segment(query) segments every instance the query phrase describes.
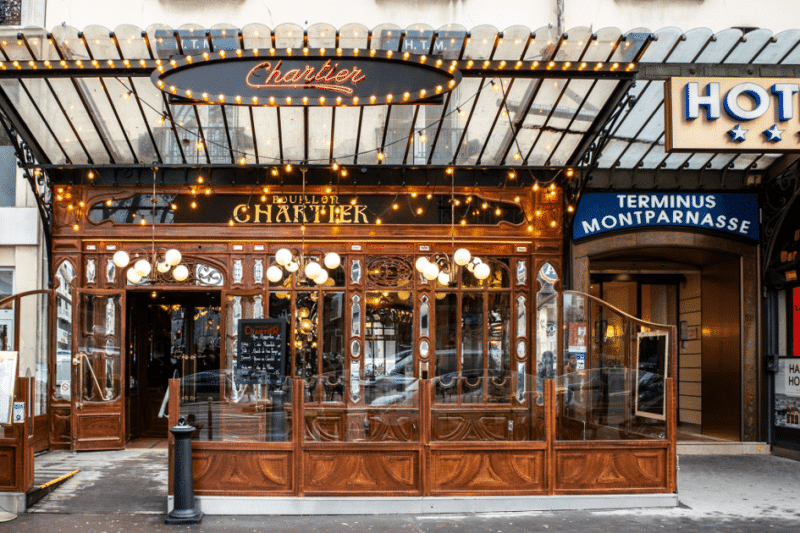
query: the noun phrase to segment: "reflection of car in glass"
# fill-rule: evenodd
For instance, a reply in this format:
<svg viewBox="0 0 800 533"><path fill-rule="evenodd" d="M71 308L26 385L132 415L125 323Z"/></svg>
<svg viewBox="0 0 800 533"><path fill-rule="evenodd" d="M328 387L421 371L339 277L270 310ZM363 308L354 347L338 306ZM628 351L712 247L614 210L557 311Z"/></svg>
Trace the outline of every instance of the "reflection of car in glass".
<svg viewBox="0 0 800 533"><path fill-rule="evenodd" d="M651 372L639 372L637 391L638 389L637 406L638 410L656 414L663 414L664 408L664 380L662 376Z"/></svg>

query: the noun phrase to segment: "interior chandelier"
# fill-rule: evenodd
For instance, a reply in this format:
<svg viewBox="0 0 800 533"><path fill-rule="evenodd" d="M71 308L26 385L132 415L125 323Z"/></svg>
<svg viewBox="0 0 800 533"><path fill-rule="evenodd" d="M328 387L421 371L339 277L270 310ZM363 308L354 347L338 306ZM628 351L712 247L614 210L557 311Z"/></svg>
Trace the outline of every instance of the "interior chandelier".
<svg viewBox="0 0 800 533"><path fill-rule="evenodd" d="M315 256L306 253L305 238L305 226L304 223L301 227L302 239L302 249L299 251L282 248L275 253L275 263L268 268L266 274L268 281L275 283L281 281L285 273L297 273L321 286L327 282L330 276L327 270L333 270L339 267L341 263L341 257L335 252L325 253L322 264L325 268L318 262ZM308 168L301 167L302 179L302 198L305 198L306 173Z"/></svg>
<svg viewBox="0 0 800 533"><path fill-rule="evenodd" d="M157 250L155 244L155 213L157 201L156 188L156 170L153 169L153 186L151 200L152 207L151 216L152 237L150 254L145 250L137 253L133 259L137 259L126 272L126 279L133 284L152 283L156 281L156 272L166 276L171 272L174 279L178 282L184 282L189 276L189 271L186 265L181 264L182 256L178 250L173 248L169 249L160 248ZM112 260L116 267L123 269L129 266L131 262L131 258L127 251L120 250L115 253Z"/></svg>
<svg viewBox="0 0 800 533"><path fill-rule="evenodd" d="M454 223L455 219L454 177L452 168L448 168L447 173L451 175L451 195L450 199L451 211L451 256L441 252L435 252L431 257L422 256L418 258L415 264L416 269L421 273L423 277L430 281L437 279L441 285L449 285L457 282L459 267L464 267L479 280L487 279L491 273L489 265L471 254L466 248L455 249L455 227Z"/></svg>

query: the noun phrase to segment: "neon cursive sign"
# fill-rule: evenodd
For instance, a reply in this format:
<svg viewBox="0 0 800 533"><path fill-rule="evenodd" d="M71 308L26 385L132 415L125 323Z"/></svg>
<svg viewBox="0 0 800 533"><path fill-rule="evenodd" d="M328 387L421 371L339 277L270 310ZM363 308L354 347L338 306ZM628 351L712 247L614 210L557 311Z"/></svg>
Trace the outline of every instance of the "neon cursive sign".
<svg viewBox="0 0 800 533"><path fill-rule="evenodd" d="M266 61L255 66L247 74L246 82L249 87L256 89L293 89L312 88L326 90L350 96L354 94L354 88L346 86L347 82L355 86L366 78L361 69L355 66L350 69L338 69L339 63L332 64L329 58L319 69L307 64L302 68L292 68L288 70L282 71L282 59L276 62ZM261 73L265 76L265 80L260 83L256 81Z"/></svg>

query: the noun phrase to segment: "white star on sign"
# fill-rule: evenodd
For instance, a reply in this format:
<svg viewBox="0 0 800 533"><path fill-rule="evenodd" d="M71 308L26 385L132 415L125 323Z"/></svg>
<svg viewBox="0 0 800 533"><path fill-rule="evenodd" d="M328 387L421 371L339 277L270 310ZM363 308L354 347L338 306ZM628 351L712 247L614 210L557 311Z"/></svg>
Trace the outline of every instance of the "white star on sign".
<svg viewBox="0 0 800 533"><path fill-rule="evenodd" d="M731 137L733 141L742 142L746 141L745 134L750 130L746 130L741 127L741 124L737 124L735 128L727 132Z"/></svg>
<svg viewBox="0 0 800 533"><path fill-rule="evenodd" d="M769 129L764 131L764 133L767 137L769 141L773 142L777 142L782 140L781 136L785 130L778 129L776 123Z"/></svg>

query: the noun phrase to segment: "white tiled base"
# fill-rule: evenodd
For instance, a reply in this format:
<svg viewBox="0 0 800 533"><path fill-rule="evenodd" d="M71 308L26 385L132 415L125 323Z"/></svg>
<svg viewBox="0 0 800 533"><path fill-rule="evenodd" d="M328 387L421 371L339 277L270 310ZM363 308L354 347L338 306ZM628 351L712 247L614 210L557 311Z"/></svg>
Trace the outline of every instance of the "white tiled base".
<svg viewBox="0 0 800 533"><path fill-rule="evenodd" d="M0 492L0 511L15 514L20 514L26 512L26 494L22 493Z"/></svg>
<svg viewBox="0 0 800 533"><path fill-rule="evenodd" d="M761 442L733 442L729 441L717 442L698 442L686 441L677 443L676 450L678 455L771 455L771 448L769 444Z"/></svg>
<svg viewBox="0 0 800 533"><path fill-rule="evenodd" d="M528 496L464 497L349 497L345 498L325 497L245 497L201 496L195 497L195 505L206 515L350 515L475 513L607 509L674 507L678 505L678 494L635 494L629 495ZM174 503L172 495L168 499L168 511L172 510Z"/></svg>

